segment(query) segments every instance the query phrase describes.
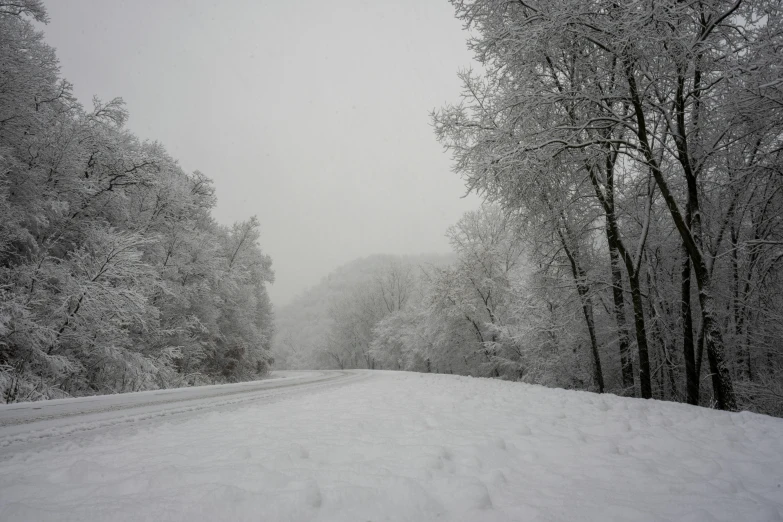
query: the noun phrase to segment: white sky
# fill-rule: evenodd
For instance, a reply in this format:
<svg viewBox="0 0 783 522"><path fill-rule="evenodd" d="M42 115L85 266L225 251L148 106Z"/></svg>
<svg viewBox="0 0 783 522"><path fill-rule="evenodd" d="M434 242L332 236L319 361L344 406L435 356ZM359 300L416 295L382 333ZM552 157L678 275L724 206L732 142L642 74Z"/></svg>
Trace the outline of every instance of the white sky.
<svg viewBox="0 0 783 522"><path fill-rule="evenodd" d="M215 218L226 224L257 214L262 226L261 246L273 259L277 282L269 289L274 303L280 306L344 262L373 253L409 254L446 252L449 248L443 232L465 211L478 207L477 197L462 198L464 187L429 126L429 110L457 100L460 89L456 71L472 64L462 28L446 0L403 0L396 2L352 0L199 1L185 0L48 0L50 23L45 29L47 41L57 49L63 76L74 84L77 97L88 106L93 94L105 99L123 96L131 115L129 128L142 138L161 141L186 170L200 169L215 180L218 198Z"/></svg>

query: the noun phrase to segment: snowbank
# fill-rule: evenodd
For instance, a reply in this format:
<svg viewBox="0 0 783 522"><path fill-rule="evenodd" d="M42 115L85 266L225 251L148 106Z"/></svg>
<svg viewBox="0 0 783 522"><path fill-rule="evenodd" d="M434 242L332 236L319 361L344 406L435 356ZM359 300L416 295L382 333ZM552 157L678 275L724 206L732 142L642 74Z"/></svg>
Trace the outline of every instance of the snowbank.
<svg viewBox="0 0 783 522"><path fill-rule="evenodd" d="M465 377L369 371L366 379L354 379L343 386L291 397L269 404L245 404L228 411L205 412L186 419L162 418L154 423L123 427L122 431L93 432L42 448L15 451L0 462L0 521L93 520L346 520L480 520L767 521L783 519L783 420L747 413L730 414L677 404L621 398Z"/></svg>

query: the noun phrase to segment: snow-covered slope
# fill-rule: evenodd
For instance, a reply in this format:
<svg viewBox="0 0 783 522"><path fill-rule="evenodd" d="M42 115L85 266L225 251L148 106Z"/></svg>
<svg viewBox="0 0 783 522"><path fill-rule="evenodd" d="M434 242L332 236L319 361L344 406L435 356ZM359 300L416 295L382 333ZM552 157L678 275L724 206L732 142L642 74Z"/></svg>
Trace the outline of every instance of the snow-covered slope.
<svg viewBox="0 0 783 522"><path fill-rule="evenodd" d="M732 414L676 404L597 395L466 377L385 372L359 372L340 386L317 388L310 393L291 394L275 402L248 402L226 410L207 410L184 417L159 417L156 421L104 431L96 430L29 448L18 446L0 461L0 520L346 520L537 520L546 521L605 520L780 521L783 509L783 420L747 413Z"/></svg>

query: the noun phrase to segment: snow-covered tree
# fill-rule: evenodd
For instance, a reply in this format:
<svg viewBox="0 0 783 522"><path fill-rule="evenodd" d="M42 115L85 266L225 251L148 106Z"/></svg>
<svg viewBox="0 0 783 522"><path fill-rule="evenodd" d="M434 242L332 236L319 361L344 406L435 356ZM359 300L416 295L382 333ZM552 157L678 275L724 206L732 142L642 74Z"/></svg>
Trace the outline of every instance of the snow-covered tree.
<svg viewBox="0 0 783 522"><path fill-rule="evenodd" d="M777 1L733 1L626 3L572 0L509 2L498 0L453 0L457 16L472 30L469 45L484 68L480 74L463 73L464 100L433 114L437 136L454 154L456 168L471 188L511 211L534 217L558 234L551 244L574 253L570 245L598 246L608 278L567 252L590 331L589 309L597 298L614 318L623 388L637 380L642 397L669 394L700 404L701 354L706 353L714 403L727 410L739 407L734 382L748 378L747 362L755 358L739 331L744 331L742 269L745 260L775 259L775 240L755 238L760 216L777 203L772 195L780 167L781 108L780 56L782 12ZM758 346L766 356L765 371L778 372L780 353ZM634 333L627 330L624 307L629 292L633 311ZM673 384L677 366L684 366L685 386ZM772 301L765 302L762 315L778 313ZM637 348L637 362L634 366L628 347L633 339ZM601 286L607 281L613 304L610 308ZM776 226L764 226L762 234L776 234ZM604 231L604 245L596 244L598 231ZM674 356L675 344L682 346L680 355ZM680 285L670 284L676 272ZM601 349L591 340L596 355Z"/></svg>
<svg viewBox="0 0 783 522"><path fill-rule="evenodd" d="M124 128L128 115L121 99L95 103L87 111L74 100L68 82L60 78L55 53L32 23L47 21L42 3L35 0L0 1L0 213L0 391L5 402L90 393L118 392L205 381L247 379L267 372L274 319L265 286L273 281L271 261L258 247L260 225L255 218L228 228L217 225L210 215L215 199L210 180L201 173L186 174L158 143L143 142Z"/></svg>

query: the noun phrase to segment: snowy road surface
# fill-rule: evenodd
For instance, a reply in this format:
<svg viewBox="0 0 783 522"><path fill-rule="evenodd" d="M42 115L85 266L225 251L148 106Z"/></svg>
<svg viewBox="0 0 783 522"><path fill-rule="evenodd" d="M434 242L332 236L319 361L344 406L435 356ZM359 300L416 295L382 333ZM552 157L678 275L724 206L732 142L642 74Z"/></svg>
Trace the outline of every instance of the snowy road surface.
<svg viewBox="0 0 783 522"><path fill-rule="evenodd" d="M783 420L746 413L731 414L683 405L558 390L485 379L408 373L356 371L301 373L257 383L0 407L0 521L93 520L296 520L382 521L386 520L591 521L774 521L783 519Z"/></svg>
<svg viewBox="0 0 783 522"><path fill-rule="evenodd" d="M206 409L221 409L248 402L268 402L288 395L317 390L328 384L333 385L340 381L356 379L359 375L346 371L275 372L273 379L233 384L170 389L102 396L98 396L6 405L0 405L0 456L4 447L34 442L44 439L68 436L78 432L109 428L124 424L139 424L174 415L179 416L200 412Z"/></svg>

